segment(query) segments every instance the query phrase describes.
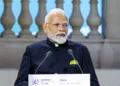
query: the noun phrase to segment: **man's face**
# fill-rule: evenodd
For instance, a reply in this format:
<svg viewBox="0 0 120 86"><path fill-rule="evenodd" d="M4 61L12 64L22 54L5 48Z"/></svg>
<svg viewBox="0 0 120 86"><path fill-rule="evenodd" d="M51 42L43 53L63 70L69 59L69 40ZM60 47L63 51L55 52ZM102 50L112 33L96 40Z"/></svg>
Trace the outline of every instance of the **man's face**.
<svg viewBox="0 0 120 86"><path fill-rule="evenodd" d="M49 17L48 23L45 24L44 27L43 26L45 32L46 32L48 37L53 41L59 43L57 44L62 44L66 42L68 31L68 22L65 16L65 15L59 13L55 13Z"/></svg>

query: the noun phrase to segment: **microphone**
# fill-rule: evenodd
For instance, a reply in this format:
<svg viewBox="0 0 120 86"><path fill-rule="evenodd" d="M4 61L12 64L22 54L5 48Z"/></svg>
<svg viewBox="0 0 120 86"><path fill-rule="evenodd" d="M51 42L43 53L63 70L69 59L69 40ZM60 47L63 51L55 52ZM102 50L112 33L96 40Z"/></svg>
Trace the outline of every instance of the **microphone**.
<svg viewBox="0 0 120 86"><path fill-rule="evenodd" d="M41 65L42 65L49 55L50 56L52 53L52 51L48 51L46 54L45 58L42 60L35 71L35 75L36 74Z"/></svg>
<svg viewBox="0 0 120 86"><path fill-rule="evenodd" d="M72 56L73 59L77 61L73 54L73 53L72 49L68 49L68 53ZM79 64L79 62L77 62L78 64L77 64L79 68L79 69L82 73L83 75L83 71L80 65Z"/></svg>

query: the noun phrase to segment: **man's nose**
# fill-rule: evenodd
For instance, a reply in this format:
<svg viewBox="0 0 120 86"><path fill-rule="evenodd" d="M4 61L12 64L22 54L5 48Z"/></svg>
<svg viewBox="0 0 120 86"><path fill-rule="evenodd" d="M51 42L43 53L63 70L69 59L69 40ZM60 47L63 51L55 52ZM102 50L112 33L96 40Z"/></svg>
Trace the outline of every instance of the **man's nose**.
<svg viewBox="0 0 120 86"><path fill-rule="evenodd" d="M64 31L65 29L63 25L62 24L57 28L61 31Z"/></svg>

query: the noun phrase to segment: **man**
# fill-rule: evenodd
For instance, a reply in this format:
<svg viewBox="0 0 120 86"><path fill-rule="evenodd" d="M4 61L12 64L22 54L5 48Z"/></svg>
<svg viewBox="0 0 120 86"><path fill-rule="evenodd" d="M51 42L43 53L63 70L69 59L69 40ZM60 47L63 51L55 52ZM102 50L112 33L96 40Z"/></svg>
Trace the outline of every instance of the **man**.
<svg viewBox="0 0 120 86"><path fill-rule="evenodd" d="M43 24L43 28L48 37L46 40L43 40L36 43L30 45L26 47L26 50L23 56L23 57L18 75L17 79L15 82L15 86L28 86L28 74L56 74L54 73L62 74L66 74L85 73L90 73L91 77L91 86L99 86L99 84L94 70L90 55L88 50L87 47L81 44L77 43L67 40L68 28L68 20L63 10L58 8L56 8L52 10L47 14L45 18L45 23Z"/></svg>

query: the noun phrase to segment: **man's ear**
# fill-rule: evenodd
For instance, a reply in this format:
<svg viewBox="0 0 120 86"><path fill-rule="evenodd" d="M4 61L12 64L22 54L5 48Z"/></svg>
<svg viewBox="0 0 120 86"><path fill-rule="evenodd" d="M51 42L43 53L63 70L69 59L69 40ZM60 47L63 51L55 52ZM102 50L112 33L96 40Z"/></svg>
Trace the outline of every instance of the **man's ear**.
<svg viewBox="0 0 120 86"><path fill-rule="evenodd" d="M43 25L43 29L46 34L48 31L47 24L44 23Z"/></svg>

